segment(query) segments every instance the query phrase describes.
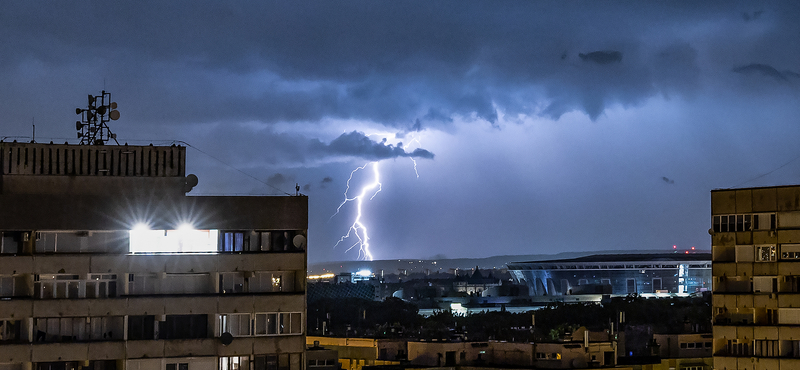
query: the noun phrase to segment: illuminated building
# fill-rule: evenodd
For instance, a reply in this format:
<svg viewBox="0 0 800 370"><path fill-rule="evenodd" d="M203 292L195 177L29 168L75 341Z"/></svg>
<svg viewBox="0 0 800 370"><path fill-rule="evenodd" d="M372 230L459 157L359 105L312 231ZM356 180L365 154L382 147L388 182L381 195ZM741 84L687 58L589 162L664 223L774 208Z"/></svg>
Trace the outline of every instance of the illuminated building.
<svg viewBox="0 0 800 370"><path fill-rule="evenodd" d="M187 196L197 178L185 174L186 148L179 146L73 145L24 143L0 143L0 370L147 370L299 370L304 369L306 240L308 213L306 196Z"/></svg>
<svg viewBox="0 0 800 370"><path fill-rule="evenodd" d="M684 295L711 290L711 256L707 253L684 253L625 254L601 254L569 259L509 263L508 268L516 280L527 285L531 296L556 296L594 294L626 295L630 294L645 295Z"/></svg>
<svg viewBox="0 0 800 370"><path fill-rule="evenodd" d="M713 348L715 369L796 369L800 367L800 186L788 186L719 190L711 191L713 276L714 274L713 313L714 333Z"/></svg>

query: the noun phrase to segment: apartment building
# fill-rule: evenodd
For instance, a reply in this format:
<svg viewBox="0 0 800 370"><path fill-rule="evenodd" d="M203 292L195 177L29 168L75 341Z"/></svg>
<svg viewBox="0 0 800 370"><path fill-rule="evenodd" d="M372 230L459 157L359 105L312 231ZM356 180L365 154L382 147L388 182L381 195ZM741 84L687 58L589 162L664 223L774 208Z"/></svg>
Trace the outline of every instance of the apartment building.
<svg viewBox="0 0 800 370"><path fill-rule="evenodd" d="M771 187L717 190L711 192L712 225L709 231L712 237L713 281L713 349L715 369L800 369L800 292L798 288L800 277L800 186Z"/></svg>
<svg viewBox="0 0 800 370"><path fill-rule="evenodd" d="M82 145L0 142L0 339L0 370L303 370L305 342L305 282L308 205L306 196L188 196L198 178L186 174L186 149L180 146Z"/></svg>

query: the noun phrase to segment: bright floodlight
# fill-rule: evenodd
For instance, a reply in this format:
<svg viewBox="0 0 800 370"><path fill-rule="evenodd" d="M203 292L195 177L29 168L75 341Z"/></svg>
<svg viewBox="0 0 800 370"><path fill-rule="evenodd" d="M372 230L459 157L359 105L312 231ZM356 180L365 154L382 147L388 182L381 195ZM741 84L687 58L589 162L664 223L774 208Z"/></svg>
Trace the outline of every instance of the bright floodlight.
<svg viewBox="0 0 800 370"><path fill-rule="evenodd" d="M195 230L193 225L189 223L183 223L179 225L178 224L177 230L182 231L186 231Z"/></svg>
<svg viewBox="0 0 800 370"><path fill-rule="evenodd" d="M145 223L141 222L140 223L136 223L132 228L132 231L145 231L150 230L150 226Z"/></svg>
<svg viewBox="0 0 800 370"><path fill-rule="evenodd" d="M175 253L186 252L193 253L214 252L218 251L218 230L195 230L189 225L181 225L180 229L176 230L151 230L147 228L135 228L129 232L130 239L129 251L133 253Z"/></svg>
<svg viewBox="0 0 800 370"><path fill-rule="evenodd" d="M356 273L357 276L365 277L369 277L373 274L372 273L370 270L364 269L357 272Z"/></svg>

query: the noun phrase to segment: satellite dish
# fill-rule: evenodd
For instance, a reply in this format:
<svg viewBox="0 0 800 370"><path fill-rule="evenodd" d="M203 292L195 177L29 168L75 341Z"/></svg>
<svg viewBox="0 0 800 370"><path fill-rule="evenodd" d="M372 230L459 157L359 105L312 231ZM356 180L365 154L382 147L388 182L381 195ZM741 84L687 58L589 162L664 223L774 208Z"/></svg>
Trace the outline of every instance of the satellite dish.
<svg viewBox="0 0 800 370"><path fill-rule="evenodd" d="M113 120L117 120L120 118L120 114L119 111L115 110L112 110L109 114L110 119Z"/></svg>
<svg viewBox="0 0 800 370"><path fill-rule="evenodd" d="M186 178L186 182L189 186L193 187L197 185L199 180L197 176L193 174L189 174Z"/></svg>
<svg viewBox="0 0 800 370"><path fill-rule="evenodd" d="M184 187L184 191L187 192L191 191L198 183L198 178L197 176L193 174L189 174L185 179Z"/></svg>
<svg viewBox="0 0 800 370"><path fill-rule="evenodd" d="M97 111L100 115L104 115L106 111L107 107L105 106L101 106L96 109Z"/></svg>
<svg viewBox="0 0 800 370"><path fill-rule="evenodd" d="M302 235L296 235L293 239L293 245L298 248L305 248L307 242L306 238Z"/></svg>
<svg viewBox="0 0 800 370"><path fill-rule="evenodd" d="M76 130L80 131L82 127L82 123L80 121L76 121Z"/></svg>
<svg viewBox="0 0 800 370"><path fill-rule="evenodd" d="M79 114L77 115L81 114L83 110L80 108L76 108L76 114Z"/></svg>
<svg viewBox="0 0 800 370"><path fill-rule="evenodd" d="M222 344L226 346L231 344L233 339L233 337L229 332L225 332L221 334L219 338Z"/></svg>
<svg viewBox="0 0 800 370"><path fill-rule="evenodd" d="M111 102L110 104L110 108L112 109L116 109L117 107L117 103L115 102Z"/></svg>

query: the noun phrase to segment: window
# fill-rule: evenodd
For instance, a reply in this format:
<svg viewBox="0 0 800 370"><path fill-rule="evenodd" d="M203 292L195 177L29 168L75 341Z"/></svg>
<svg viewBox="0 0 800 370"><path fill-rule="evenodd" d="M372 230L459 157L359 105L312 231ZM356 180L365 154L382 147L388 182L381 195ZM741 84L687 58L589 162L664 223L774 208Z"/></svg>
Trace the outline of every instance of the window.
<svg viewBox="0 0 800 370"><path fill-rule="evenodd" d="M159 322L159 339L196 339L208 337L208 319L206 314L195 314L193 315L166 315L166 321Z"/></svg>
<svg viewBox="0 0 800 370"><path fill-rule="evenodd" d="M152 273L142 273L132 274L134 273L128 275L128 295L140 295L157 294L157 275Z"/></svg>
<svg viewBox="0 0 800 370"><path fill-rule="evenodd" d="M773 276L753 276L753 292L758 293L770 293L777 292L777 277Z"/></svg>
<svg viewBox="0 0 800 370"><path fill-rule="evenodd" d="M129 231L129 251L133 253L161 253L188 252L192 253L205 252L218 252L218 230L195 230L191 229L181 230L152 230L143 229Z"/></svg>
<svg viewBox="0 0 800 370"><path fill-rule="evenodd" d="M773 262L777 260L776 246L772 245L767 245L765 246L756 246L756 251L755 260L758 262Z"/></svg>
<svg viewBox="0 0 800 370"><path fill-rule="evenodd" d="M778 348L779 350L778 340L753 340L753 348L754 356L769 357L774 357L778 356Z"/></svg>
<svg viewBox="0 0 800 370"><path fill-rule="evenodd" d="M24 289L19 289L23 287L17 287L25 283L21 276L17 275L0 275L0 297L12 297L20 294L24 294Z"/></svg>
<svg viewBox="0 0 800 370"><path fill-rule="evenodd" d="M21 325L22 321L13 319L0 319L0 342L5 341L9 341L20 340L21 330Z"/></svg>
<svg viewBox="0 0 800 370"><path fill-rule="evenodd" d="M254 363L253 370L300 370L301 366L301 353L293 353L291 354L269 355L255 356L253 363ZM318 360L318 362L322 360Z"/></svg>
<svg viewBox="0 0 800 370"><path fill-rule="evenodd" d="M746 343L739 342L738 340L728 340L727 345L727 354L737 356L752 356L752 348Z"/></svg>
<svg viewBox="0 0 800 370"><path fill-rule="evenodd" d="M245 291L244 286L245 278L244 273L240 272L227 272L219 274L219 293L241 293Z"/></svg>
<svg viewBox="0 0 800 370"><path fill-rule="evenodd" d="M34 276L34 297L43 299L62 298L81 298L81 286L83 282L80 280L78 275L66 274L43 274Z"/></svg>
<svg viewBox="0 0 800 370"><path fill-rule="evenodd" d="M781 256L781 260L791 260L800 259L800 244L783 244L780 246Z"/></svg>
<svg viewBox="0 0 800 370"><path fill-rule="evenodd" d="M73 317L51 318L34 318L34 342L61 342L95 340L122 340L124 331L123 326L124 320L122 316L106 316L102 317Z"/></svg>
<svg viewBox="0 0 800 370"><path fill-rule="evenodd" d="M543 360L557 360L561 359L561 354L559 353L549 353L537 352L536 355L536 359Z"/></svg>
<svg viewBox="0 0 800 370"><path fill-rule="evenodd" d="M301 313L297 312L292 312L290 313L256 313L255 318L255 335L279 335L302 334L302 322Z"/></svg>
<svg viewBox="0 0 800 370"><path fill-rule="evenodd" d="M219 315L219 330L220 334L226 332L235 337L244 336L250 336L250 314L223 314Z"/></svg>
<svg viewBox="0 0 800 370"><path fill-rule="evenodd" d="M35 370L77 370L83 366L83 362L73 361L62 361L58 362L37 362L34 367ZM104 361L96 361L93 363L102 362ZM86 368L90 369L93 367L88 367Z"/></svg>
<svg viewBox="0 0 800 370"><path fill-rule="evenodd" d="M293 230L288 230L284 231L278 231L260 232L261 245L260 249L263 251L285 251L300 250L294 244L294 237L301 234Z"/></svg>
<svg viewBox="0 0 800 370"><path fill-rule="evenodd" d="M6 254L10 254L19 253L21 244L21 236L19 232L0 232L0 253Z"/></svg>
<svg viewBox="0 0 800 370"><path fill-rule="evenodd" d="M255 335L272 335L277 334L277 313L257 313L255 320Z"/></svg>
<svg viewBox="0 0 800 370"><path fill-rule="evenodd" d="M255 273L253 277L248 279L249 292L290 292L295 291L294 282L295 271L262 272L260 271Z"/></svg>
<svg viewBox="0 0 800 370"><path fill-rule="evenodd" d="M90 274L88 279L85 284L86 293L85 298L96 298L117 297L116 284L116 274Z"/></svg>
<svg viewBox="0 0 800 370"><path fill-rule="evenodd" d="M782 340L780 345L786 349L785 353L782 349L782 354L787 357L800 358L800 340Z"/></svg>
<svg viewBox="0 0 800 370"><path fill-rule="evenodd" d="M254 356L254 370L277 370L278 366L277 365L278 361L277 360L277 355L267 355L263 356Z"/></svg>
<svg viewBox="0 0 800 370"><path fill-rule="evenodd" d="M714 216L712 222L712 227L714 232L738 232L756 230L776 230L776 217L775 213L765 213L763 214L744 214L724 215Z"/></svg>
<svg viewBox="0 0 800 370"><path fill-rule="evenodd" d="M128 316L128 340L151 340L155 339L155 317L152 315L144 315L140 316Z"/></svg>
<svg viewBox="0 0 800 370"><path fill-rule="evenodd" d="M249 234L240 231L236 232L230 231L220 232L221 237L220 246L220 251L231 252L240 252L245 250L249 250Z"/></svg>
<svg viewBox="0 0 800 370"><path fill-rule="evenodd" d="M219 370L249 370L249 356L235 356L231 357L219 357Z"/></svg>
<svg viewBox="0 0 800 370"><path fill-rule="evenodd" d="M190 364L186 363L167 363L166 366L166 370L188 370L189 366L188 365Z"/></svg>

